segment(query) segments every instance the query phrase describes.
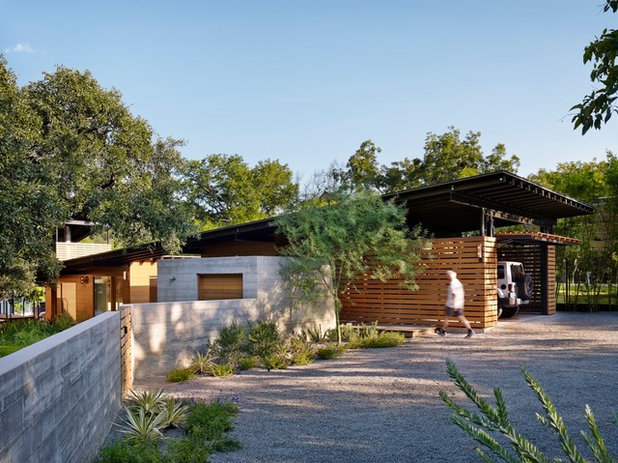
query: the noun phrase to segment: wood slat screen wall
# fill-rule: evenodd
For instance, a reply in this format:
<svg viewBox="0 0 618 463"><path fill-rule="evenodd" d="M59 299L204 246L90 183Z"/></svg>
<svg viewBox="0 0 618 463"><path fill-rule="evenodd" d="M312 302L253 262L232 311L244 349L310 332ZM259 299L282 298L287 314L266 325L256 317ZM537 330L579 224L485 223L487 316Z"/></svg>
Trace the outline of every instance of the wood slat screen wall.
<svg viewBox="0 0 618 463"><path fill-rule="evenodd" d="M444 272L450 269L456 271L465 288L465 315L475 328L485 328L493 326L497 323L497 298L496 291L497 277L496 266L497 258L495 238L486 237L434 238L430 250L423 251L422 263L425 267L416 278L419 289L415 291L407 290L398 285L398 280L390 280L385 283L367 278L359 278L353 282L356 289L352 288L340 295L343 306L340 316L342 322L372 322L414 325L434 325L442 320L448 283L448 279ZM459 322L453 322L454 326L460 326Z"/></svg>
<svg viewBox="0 0 618 463"><path fill-rule="evenodd" d="M198 277L198 300L205 300L238 299L243 299L243 285L242 274L200 274Z"/></svg>
<svg viewBox="0 0 618 463"><path fill-rule="evenodd" d="M132 368L132 338L131 315L131 308L125 306L120 309L120 335L121 357L121 385L123 398L127 395L132 387L133 383Z"/></svg>
<svg viewBox="0 0 618 463"><path fill-rule="evenodd" d="M556 310L555 279L555 246L547 245L538 245L523 245L503 246L498 249L498 260L515 261L523 263L525 271L531 275L533 282L533 295L529 304L521 306L520 310L523 312L528 312L544 314L553 314ZM543 304L543 292L545 292L546 304ZM545 252L545 256L541 255Z"/></svg>

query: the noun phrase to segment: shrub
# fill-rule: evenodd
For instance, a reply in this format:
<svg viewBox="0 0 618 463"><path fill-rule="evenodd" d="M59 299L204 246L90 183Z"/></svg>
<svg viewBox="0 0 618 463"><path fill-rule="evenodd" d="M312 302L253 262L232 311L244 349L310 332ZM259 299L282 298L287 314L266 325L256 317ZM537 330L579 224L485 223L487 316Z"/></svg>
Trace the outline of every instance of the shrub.
<svg viewBox="0 0 618 463"><path fill-rule="evenodd" d="M289 347L291 355L290 363L294 365L306 365L312 363L315 359L315 350L312 344L306 341L305 337L301 333L301 335L292 336L289 340Z"/></svg>
<svg viewBox="0 0 618 463"><path fill-rule="evenodd" d="M214 349L216 353L222 360L229 361L233 361L240 356L241 352L247 350L247 343L248 341L245 326L233 320L229 325L220 327L218 333L218 337L214 344Z"/></svg>
<svg viewBox="0 0 618 463"><path fill-rule="evenodd" d="M197 351L191 358L190 362L190 366L188 368L192 370L195 374L199 374L204 375L209 373L209 371L213 364L213 362L209 353L203 354Z"/></svg>
<svg viewBox="0 0 618 463"><path fill-rule="evenodd" d="M316 353L317 353L318 357L322 359L332 359L340 356L346 349L342 346L328 345L318 349Z"/></svg>
<svg viewBox="0 0 618 463"><path fill-rule="evenodd" d="M308 327L306 332L310 340L315 343L321 342L325 337L325 333L322 330L322 329L321 325L315 323Z"/></svg>
<svg viewBox="0 0 618 463"><path fill-rule="evenodd" d="M285 356L278 353L273 353L261 358L261 362L263 367L270 371L272 369L284 369L288 367L288 362Z"/></svg>
<svg viewBox="0 0 618 463"><path fill-rule="evenodd" d="M162 462L161 450L157 447L131 444L124 441L118 441L111 445L104 447L100 450L98 463L158 463Z"/></svg>
<svg viewBox="0 0 618 463"><path fill-rule="evenodd" d="M55 332L59 332L71 327L75 324L75 320L67 313L65 312L55 317L51 324L52 324Z"/></svg>
<svg viewBox="0 0 618 463"><path fill-rule="evenodd" d="M166 380L169 382L178 382L183 383L190 379L195 379L195 374L191 368L176 368L167 373Z"/></svg>
<svg viewBox="0 0 618 463"><path fill-rule="evenodd" d="M271 321L260 321L251 328L248 338L251 344L251 352L261 358L264 358L274 353L280 343L280 336L276 325L277 324Z"/></svg>
<svg viewBox="0 0 618 463"><path fill-rule="evenodd" d="M225 433L233 430L233 425L230 418L236 415L238 409L236 405L229 402L216 402L209 404L197 402L192 405L190 410L187 415L186 424L186 428L189 435L193 438L210 441L220 440Z"/></svg>
<svg viewBox="0 0 618 463"><path fill-rule="evenodd" d="M235 366L230 363L217 363L211 365L208 372L211 376L220 377L232 376L235 372Z"/></svg>
<svg viewBox="0 0 618 463"><path fill-rule="evenodd" d="M237 360L237 365L240 370L248 370L257 367L259 363L259 358L255 356L245 356L238 359Z"/></svg>
<svg viewBox="0 0 618 463"><path fill-rule="evenodd" d="M405 342L405 337L402 333L386 332L379 332L381 333L371 334L365 337L360 336L355 334L356 335L351 336L346 347L351 349L362 348L378 348L395 347Z"/></svg>
<svg viewBox="0 0 618 463"><path fill-rule="evenodd" d="M455 412L450 419L479 443L501 460L508 462L539 462L562 461L549 459L527 438L517 431L510 422L505 402L500 388L494 388L495 407L478 395L474 387L468 383L458 371L454 362L447 358L447 372L457 386L480 411L480 415L456 404L445 392L441 391L440 396L447 406ZM526 370L521 368L526 381L535 394L543 409L544 415L536 414L537 419L544 425L557 433L560 446L567 460L573 462L586 462L571 439L560 415L549 397L538 383ZM608 452L593 415L588 405L585 406L585 413L590 431L590 435L582 431L585 441L593 453L597 462L609 462L615 461ZM493 438L490 433L502 434L510 443L513 451L510 451ZM476 448L478 455L484 461L494 461L484 450Z"/></svg>

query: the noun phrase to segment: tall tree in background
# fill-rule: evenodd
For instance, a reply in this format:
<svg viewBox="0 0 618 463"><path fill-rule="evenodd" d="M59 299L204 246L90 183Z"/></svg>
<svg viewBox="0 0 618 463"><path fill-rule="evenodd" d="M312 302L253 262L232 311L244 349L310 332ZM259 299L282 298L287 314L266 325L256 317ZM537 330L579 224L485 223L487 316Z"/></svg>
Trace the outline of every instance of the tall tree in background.
<svg viewBox="0 0 618 463"><path fill-rule="evenodd" d="M42 141L39 129L41 121L25 102L17 85L15 75L8 69L6 60L0 55L0 298L27 295L33 288L37 268L51 279L59 272L59 264L50 245L54 228L61 223L67 212L64 202L58 197L51 169L45 163L37 162L31 148Z"/></svg>
<svg viewBox="0 0 618 463"><path fill-rule="evenodd" d="M377 195L365 194L354 196L335 194L330 196L331 204L324 206L308 204L275 220L278 233L287 238L289 244L281 250L282 255L289 256L289 265L282 270L299 292L302 299L311 300L318 294L318 285L324 285L334 300L338 342L342 341L338 317L342 307L340 296L342 291L353 290L350 285L355 277L362 274L383 281L396 277L401 278L401 285L410 289L416 289L414 278L419 269L420 229L409 230L406 224L406 213L404 208L391 202L385 202Z"/></svg>
<svg viewBox="0 0 618 463"><path fill-rule="evenodd" d="M333 178L345 185L351 191L361 191L366 190L384 193L409 189L421 186L445 182L456 179L504 169L515 174L519 166L519 158L515 155L508 156L505 145L500 143L495 146L490 155L485 156L479 143L480 132L469 132L463 140L459 130L449 126L449 131L439 135L429 132L426 137L423 158L404 159L387 165L379 165L377 155L382 151L370 140L364 141L359 148L349 159L345 169L336 169L332 171Z"/></svg>
<svg viewBox="0 0 618 463"><path fill-rule="evenodd" d="M593 68L590 75L591 82L600 84L600 87L584 97L582 103L573 106L570 110L577 110L572 119L575 129L581 126L582 134L586 133L590 128L600 129L603 124L607 123L614 113L618 112L618 107L615 102L618 97L618 65L616 61L618 54L618 30L605 28L602 32L601 36L592 42L584 49L583 63L593 62ZM618 0L607 0L602 11L616 13L618 9Z"/></svg>
<svg viewBox="0 0 618 463"><path fill-rule="evenodd" d="M253 169L238 155L212 154L201 160L188 162L186 172L186 197L193 210L201 229L208 229L260 219L275 215L288 206L296 199L298 192L298 185L292 181L292 173L288 166L272 160L260 161Z"/></svg>
<svg viewBox="0 0 618 463"><path fill-rule="evenodd" d="M583 243L579 246L557 247L556 258L558 281L575 283L575 297L570 301L576 305L579 293L584 294L585 302L591 310L598 309L601 299L601 290L607 285L610 305L617 303L611 297L617 276L618 264L614 256L618 255L618 158L608 151L606 159L601 161L560 163L554 171L541 170L530 178L534 181L595 206L594 214L590 215L561 219L555 228L555 233L580 239Z"/></svg>
<svg viewBox="0 0 618 463"><path fill-rule="evenodd" d="M0 221L0 235L10 237L0 251L0 260L11 262L29 261L30 265L43 270L50 283L58 275L59 265L52 253L51 243L55 228L74 217L95 222L95 231L112 229L117 242L128 245L160 240L169 250L175 250L191 231L188 209L182 204L179 192L183 161L177 149L179 142L171 139L156 141L152 130L145 120L134 116L122 102L119 91L103 89L89 72L81 72L62 67L21 89L17 88L14 77L3 60L0 64L2 83L2 119L8 123L2 125L1 157L3 162L1 200L9 206L1 209L11 218ZM5 278L6 288L15 288L20 284L33 284L30 272L27 279Z"/></svg>

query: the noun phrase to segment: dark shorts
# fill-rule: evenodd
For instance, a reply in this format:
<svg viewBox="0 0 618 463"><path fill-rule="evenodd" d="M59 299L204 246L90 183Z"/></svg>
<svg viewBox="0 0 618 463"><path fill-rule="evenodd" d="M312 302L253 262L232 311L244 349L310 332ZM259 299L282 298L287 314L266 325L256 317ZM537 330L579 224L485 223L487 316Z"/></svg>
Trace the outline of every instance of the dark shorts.
<svg viewBox="0 0 618 463"><path fill-rule="evenodd" d="M447 306L445 306L445 315L450 316L454 316L458 317L459 316L463 316L463 308L459 308L459 309Z"/></svg>

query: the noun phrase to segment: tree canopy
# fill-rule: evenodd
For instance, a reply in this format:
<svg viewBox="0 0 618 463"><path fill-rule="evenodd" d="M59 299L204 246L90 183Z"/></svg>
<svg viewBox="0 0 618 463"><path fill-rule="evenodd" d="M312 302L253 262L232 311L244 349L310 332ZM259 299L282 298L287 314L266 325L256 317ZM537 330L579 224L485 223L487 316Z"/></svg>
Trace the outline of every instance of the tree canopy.
<svg viewBox="0 0 618 463"><path fill-rule="evenodd" d="M118 91L103 89L89 72L80 72L60 66L54 73L45 73L43 78L20 89L4 58L0 58L0 156L2 167L0 174L0 294L31 287L34 280L34 269L40 269L48 282L54 282L60 267L51 245L55 229L70 219L83 219L95 223L95 231L112 229L117 242L128 245L160 240L170 250L178 249L179 245L191 232L189 214L179 195L180 177L183 161L177 149L179 142L171 139L157 139L145 119L133 116L124 104Z"/></svg>
<svg viewBox="0 0 618 463"><path fill-rule="evenodd" d="M283 271L303 298L310 300L317 294L316 287L320 283L325 285L335 302L335 316L339 341L341 340L339 326L339 315L341 308L339 293L348 287L355 277L364 274L383 281L395 277L401 277L401 285L411 289L416 289L414 278L419 268L419 251L421 244L421 229L409 230L406 224L406 212L403 207L384 201L377 195L369 194L353 196L338 193L330 196L330 204L325 206L307 204L299 209L278 218L275 222L278 233L287 238L289 244L281 250L282 255L289 256L289 264Z"/></svg>
<svg viewBox="0 0 618 463"><path fill-rule="evenodd" d="M260 161L252 168L238 155L212 154L199 161L188 161L186 169L186 196L201 229L206 229L256 220L276 215L295 201L298 194L298 186L292 179L293 174L287 165L271 160Z"/></svg>
<svg viewBox="0 0 618 463"><path fill-rule="evenodd" d="M371 190L383 193L402 190L439 183L498 170L505 170L516 173L519 166L519 158L515 155L508 155L504 144L498 143L486 157L480 145L481 132L469 131L462 140L460 130L450 126L448 131L442 134L428 133L425 140L423 157L410 159L406 157L389 165L380 165L377 160L381 149L370 140L364 141L359 148L349 159L344 169L336 169L332 171L333 177L353 191Z"/></svg>
<svg viewBox="0 0 618 463"><path fill-rule="evenodd" d="M584 49L583 58L583 64L592 63L593 68L590 74L590 79L593 83L600 84L600 87L585 95L582 102L573 106L570 110L576 110L572 120L575 129L581 128L583 135L591 128L600 129L603 124L607 123L614 113L618 112L618 106L615 102L618 97L618 67L616 60L618 53L618 30L605 28L600 35ZM616 13L618 9L618 0L606 0L603 11Z"/></svg>

